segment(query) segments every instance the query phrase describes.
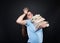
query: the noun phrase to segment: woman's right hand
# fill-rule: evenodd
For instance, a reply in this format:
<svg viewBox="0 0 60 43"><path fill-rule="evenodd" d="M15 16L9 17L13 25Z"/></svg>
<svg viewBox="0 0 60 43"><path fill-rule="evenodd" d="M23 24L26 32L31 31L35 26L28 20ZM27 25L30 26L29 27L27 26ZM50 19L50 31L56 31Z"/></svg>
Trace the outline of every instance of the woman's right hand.
<svg viewBox="0 0 60 43"><path fill-rule="evenodd" d="M24 14L27 14L29 9L28 8L24 8L23 10Z"/></svg>

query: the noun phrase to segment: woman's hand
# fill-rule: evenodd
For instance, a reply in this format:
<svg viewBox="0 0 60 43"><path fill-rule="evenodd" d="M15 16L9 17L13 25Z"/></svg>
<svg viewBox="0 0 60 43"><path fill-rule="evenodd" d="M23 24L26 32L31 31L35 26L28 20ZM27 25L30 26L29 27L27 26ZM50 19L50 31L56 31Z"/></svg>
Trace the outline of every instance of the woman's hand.
<svg viewBox="0 0 60 43"><path fill-rule="evenodd" d="M44 22L40 22L40 26L38 27L43 28L49 27L49 23L46 21L42 21Z"/></svg>
<svg viewBox="0 0 60 43"><path fill-rule="evenodd" d="M23 10L24 14L27 14L29 9L28 8L24 8Z"/></svg>

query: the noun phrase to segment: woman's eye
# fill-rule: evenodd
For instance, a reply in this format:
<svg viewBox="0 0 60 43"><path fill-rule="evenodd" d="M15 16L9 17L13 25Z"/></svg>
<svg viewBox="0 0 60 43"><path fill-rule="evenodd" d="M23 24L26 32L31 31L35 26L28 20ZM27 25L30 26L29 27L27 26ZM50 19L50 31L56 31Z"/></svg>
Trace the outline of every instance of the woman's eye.
<svg viewBox="0 0 60 43"><path fill-rule="evenodd" d="M27 15L30 16L30 15L31 14Z"/></svg>

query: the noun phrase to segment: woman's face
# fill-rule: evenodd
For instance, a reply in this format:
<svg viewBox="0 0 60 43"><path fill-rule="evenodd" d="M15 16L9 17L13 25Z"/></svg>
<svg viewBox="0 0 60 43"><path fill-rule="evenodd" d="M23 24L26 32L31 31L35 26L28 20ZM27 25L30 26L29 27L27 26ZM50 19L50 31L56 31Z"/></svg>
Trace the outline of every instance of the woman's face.
<svg viewBox="0 0 60 43"><path fill-rule="evenodd" d="M32 18L33 14L30 12L27 13L27 18L30 19Z"/></svg>

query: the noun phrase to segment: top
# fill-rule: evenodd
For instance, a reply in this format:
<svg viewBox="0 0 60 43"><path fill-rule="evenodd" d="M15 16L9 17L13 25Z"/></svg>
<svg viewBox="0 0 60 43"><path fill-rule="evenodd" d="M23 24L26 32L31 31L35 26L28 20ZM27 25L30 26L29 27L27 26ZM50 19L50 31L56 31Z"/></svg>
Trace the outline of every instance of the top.
<svg viewBox="0 0 60 43"><path fill-rule="evenodd" d="M43 41L43 30L42 29L36 30L35 26L34 25L31 21L32 20L26 20L26 24L28 37L28 39L29 37L28 42L33 43L42 43Z"/></svg>

